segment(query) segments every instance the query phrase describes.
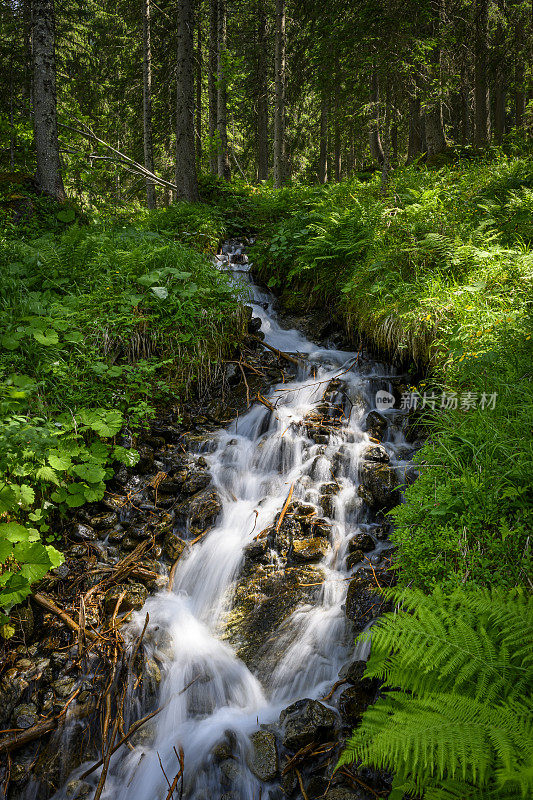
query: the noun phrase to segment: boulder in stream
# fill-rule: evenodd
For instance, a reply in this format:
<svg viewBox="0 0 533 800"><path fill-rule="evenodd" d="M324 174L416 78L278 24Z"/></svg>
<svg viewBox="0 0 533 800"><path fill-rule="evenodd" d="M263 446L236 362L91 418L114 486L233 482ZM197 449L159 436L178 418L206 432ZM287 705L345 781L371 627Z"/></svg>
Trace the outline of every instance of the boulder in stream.
<svg viewBox="0 0 533 800"><path fill-rule="evenodd" d="M338 721L337 714L330 708L316 700L308 699L303 699L294 703L282 711L280 715L280 723L283 727L283 744L287 749L295 751L313 742L319 743L329 740L334 733Z"/></svg>
<svg viewBox="0 0 533 800"><path fill-rule="evenodd" d="M363 499L367 500L370 496L372 506L378 507L388 507L395 504L398 500L398 479L394 470L386 464L372 461L363 461L360 468L361 484L366 491L363 495Z"/></svg>
<svg viewBox="0 0 533 800"><path fill-rule="evenodd" d="M260 780L266 782L274 780L279 770L279 766L275 735L271 731L261 730L256 732L250 737L251 741L251 748L247 755L246 760L248 766L251 772Z"/></svg>

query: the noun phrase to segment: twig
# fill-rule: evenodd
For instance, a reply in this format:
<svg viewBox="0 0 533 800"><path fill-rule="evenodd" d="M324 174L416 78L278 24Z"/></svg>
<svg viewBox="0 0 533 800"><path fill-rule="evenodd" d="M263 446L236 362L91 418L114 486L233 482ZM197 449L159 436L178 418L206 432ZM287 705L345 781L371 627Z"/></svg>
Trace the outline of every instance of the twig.
<svg viewBox="0 0 533 800"><path fill-rule="evenodd" d="M333 695L338 688L348 682L346 679L341 679L334 684L331 690L325 697L321 698L322 703L323 702L329 700Z"/></svg>
<svg viewBox="0 0 533 800"><path fill-rule="evenodd" d="M304 799L305 800L309 800L309 799L304 787L301 775L298 769L295 769L296 774L302 795Z"/></svg>
<svg viewBox="0 0 533 800"><path fill-rule="evenodd" d="M260 337L251 334L251 338L259 342L266 348L280 357L298 366L300 363L298 359L290 355L283 351L281 351L263 341Z"/></svg>
<svg viewBox="0 0 533 800"><path fill-rule="evenodd" d="M294 489L294 481L290 488L289 493L286 500L275 528L276 533L279 531L291 499Z"/></svg>

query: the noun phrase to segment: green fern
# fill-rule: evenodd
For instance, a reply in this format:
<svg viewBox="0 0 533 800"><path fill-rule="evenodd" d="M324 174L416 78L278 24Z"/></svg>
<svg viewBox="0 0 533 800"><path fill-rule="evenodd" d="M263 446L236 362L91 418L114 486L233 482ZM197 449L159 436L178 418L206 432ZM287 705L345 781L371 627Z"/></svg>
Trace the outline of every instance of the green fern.
<svg viewBox="0 0 533 800"><path fill-rule="evenodd" d="M414 590L389 590L386 594L397 603L397 611L386 615L362 638L372 638L372 652L365 675L383 679L386 689L376 703L368 709L341 757L338 765L355 762L395 771L391 800L400 800L407 794L423 797L427 800L506 799L533 796L533 725L529 692L533 679L533 599L519 593L456 590L449 596L438 590L429 596Z"/></svg>

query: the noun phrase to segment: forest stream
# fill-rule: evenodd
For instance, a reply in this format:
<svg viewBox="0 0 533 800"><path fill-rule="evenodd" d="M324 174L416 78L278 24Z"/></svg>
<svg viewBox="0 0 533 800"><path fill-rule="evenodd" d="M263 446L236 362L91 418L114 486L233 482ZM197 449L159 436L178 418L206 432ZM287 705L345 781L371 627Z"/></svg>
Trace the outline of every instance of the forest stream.
<svg viewBox="0 0 533 800"><path fill-rule="evenodd" d="M190 436L187 445L158 464L175 477L159 486L162 502L180 482L190 482L185 516L176 515L173 531L165 538L165 549L178 559L167 585L139 603L125 634L131 652L143 638L145 690L140 694L133 674L121 713L128 724L156 709L161 709L110 758L104 782L94 761L86 761L67 778L55 800L101 797L116 800L154 800L160 798L247 800L321 796L327 787L330 800L372 798L388 784L385 776L370 772L364 782L345 771L330 780L345 738L380 688L361 678L370 643L354 644L355 635L369 627L386 606L374 588L392 583L389 526L384 511L400 500L398 487L408 480L414 446L406 441L407 414L395 408L376 410L376 391L397 392L403 376L364 355L313 342L276 312L274 295L254 282L243 243L232 241L225 244L216 258L218 268L229 272L238 292L247 296L252 308L251 327L262 340L265 358L284 362L277 382L231 422L207 435ZM78 742L85 722L74 704L59 742L65 765L70 742ZM41 796L32 780L23 796L28 800ZM112 547L112 531L103 544ZM139 475L129 488L141 485Z"/></svg>

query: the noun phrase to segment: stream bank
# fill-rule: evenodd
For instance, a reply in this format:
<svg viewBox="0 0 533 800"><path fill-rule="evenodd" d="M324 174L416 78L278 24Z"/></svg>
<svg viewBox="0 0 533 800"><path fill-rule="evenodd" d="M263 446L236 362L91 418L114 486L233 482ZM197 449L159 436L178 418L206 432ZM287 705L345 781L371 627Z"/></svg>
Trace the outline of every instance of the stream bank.
<svg viewBox="0 0 533 800"><path fill-rule="evenodd" d="M379 689L362 678L365 652L353 650L353 638L384 611L375 587L391 584L389 526L384 512L398 501L397 485L405 480L414 448L406 439L407 415L391 410L381 414L373 407L376 391L385 388L398 394L403 378L364 355L317 343L279 323L270 293L251 284L253 311L250 348L226 368L225 380L231 390L231 403L215 398L189 411L179 428L171 419L159 419L142 438L138 467L117 473L104 503L84 509L72 525L69 561L58 570L59 596L74 607L81 588L95 602L83 604L84 626L91 631L91 611L106 615L106 641L85 649L53 614L36 621L50 629L49 640L16 653L9 687L19 685L10 698L10 719L26 730L49 709L57 714L74 693L65 731L43 747L36 742L17 752L11 768L10 798L48 797L80 761L87 762L65 782L57 797L108 797L125 794L138 800L166 795L164 775L185 784L185 797L251 798L261 791L269 797L318 797L327 787L344 738ZM101 718L109 743L155 707L162 708L157 720L138 730L112 761L104 784L88 762L98 759ZM327 795L335 800L365 799L386 788L383 776L347 772L336 777ZM220 266L248 278L247 256L235 241L221 252ZM101 643L112 668L112 693L98 671ZM89 551L95 572L85 575L75 561L85 563ZM276 353L261 346L260 336Z"/></svg>

